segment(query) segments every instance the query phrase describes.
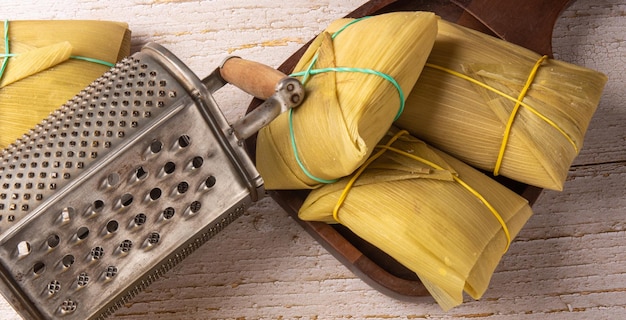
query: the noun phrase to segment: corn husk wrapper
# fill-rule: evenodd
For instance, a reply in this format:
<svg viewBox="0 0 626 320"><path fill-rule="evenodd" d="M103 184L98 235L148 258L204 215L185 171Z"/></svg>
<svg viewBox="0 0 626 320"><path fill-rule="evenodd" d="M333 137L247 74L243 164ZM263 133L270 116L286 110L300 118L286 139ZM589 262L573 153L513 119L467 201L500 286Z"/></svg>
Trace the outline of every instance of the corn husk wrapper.
<svg viewBox="0 0 626 320"><path fill-rule="evenodd" d="M305 83L306 98L302 105L293 110L293 129L299 156L304 166L314 177L330 180L349 175L365 161L375 145L389 128L401 105L398 90L388 81L379 76L355 72L328 72L311 76ZM306 70L316 55L315 69L335 67L365 68L384 73L394 78L406 94L410 91L421 71L435 38L438 18L433 13L421 12L399 12L375 16L353 23L344 29L332 40L331 35L353 19L342 19L333 23L316 38L295 68L294 72ZM306 175L297 163L291 143L288 114L284 113L260 131L257 140L256 163L268 189L308 189L317 187L319 183Z"/></svg>
<svg viewBox="0 0 626 320"><path fill-rule="evenodd" d="M130 54L130 32L126 23L103 21L77 21L8 21L8 33L10 54L17 54L9 58L0 82L0 149L6 147L27 132L54 110L71 98L110 68L103 64L70 58L74 56L84 57L113 63ZM0 53L5 54L4 24L0 22ZM0 64L4 60L0 56Z"/></svg>
<svg viewBox="0 0 626 320"><path fill-rule="evenodd" d="M582 146L584 136L591 118L596 109L607 77L599 72L549 58L541 64L523 101L555 124L551 125L525 107L521 106L512 125L499 173L515 180L548 189L561 190L571 164ZM407 99L406 109L395 124L423 140L478 168L494 171L507 123L516 103L459 77L434 68L428 65L423 71L417 83ZM429 64L444 67L461 73L499 90L517 99L540 55L524 48L445 21L439 21L438 36L428 61Z"/></svg>
<svg viewBox="0 0 626 320"><path fill-rule="evenodd" d="M532 214L531 209L526 200L475 169L409 135L399 137L391 146L428 160L442 168L438 170L428 165L388 150L368 166L350 190L337 215L339 221L360 237L379 248L416 273L439 304L446 310L463 302L463 290L476 299L480 298L486 290L492 274L507 247L507 241L502 225L495 216L479 198L452 178L456 176L475 190L494 207L505 223L512 238L516 235ZM299 211L299 217L304 220L320 221L335 223L332 212L351 177L346 177L333 184L326 185L311 192ZM388 135L381 144L388 140Z"/></svg>

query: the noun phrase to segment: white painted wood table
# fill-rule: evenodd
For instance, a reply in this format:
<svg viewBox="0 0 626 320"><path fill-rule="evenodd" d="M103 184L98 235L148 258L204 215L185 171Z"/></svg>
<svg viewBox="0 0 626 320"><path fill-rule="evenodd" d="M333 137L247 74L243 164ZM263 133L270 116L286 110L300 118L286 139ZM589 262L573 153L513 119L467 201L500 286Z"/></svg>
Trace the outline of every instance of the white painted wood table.
<svg viewBox="0 0 626 320"><path fill-rule="evenodd" d="M479 302L469 299L462 305L444 314L430 297L414 303L400 302L381 294L364 283L330 255L316 242L271 199L264 199L252 207L247 213L177 267L115 314L116 319L450 319L626 319L626 104L626 0L577 0L558 20L553 39L555 57L604 72L610 77L601 102L589 129L583 150L572 168L564 192L544 192L534 207L535 214L521 232L500 264L484 297ZM132 43L134 52L144 43L154 41L168 47L201 77L207 75L229 53L277 66L330 22L361 5L365 0L258 0L254 2L241 0L144 0L76 1L2 0L0 19L102 19L128 22L133 33ZM225 89L216 96L229 119L235 119L244 113L250 98L235 89ZM8 303L0 297L0 319L20 319Z"/></svg>

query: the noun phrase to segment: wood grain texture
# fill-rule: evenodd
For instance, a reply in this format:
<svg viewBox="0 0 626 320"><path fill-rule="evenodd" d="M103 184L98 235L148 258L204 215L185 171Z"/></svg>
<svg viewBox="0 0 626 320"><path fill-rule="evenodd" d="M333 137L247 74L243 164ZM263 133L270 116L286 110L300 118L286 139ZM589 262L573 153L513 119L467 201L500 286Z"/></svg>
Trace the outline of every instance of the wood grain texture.
<svg viewBox="0 0 626 320"><path fill-rule="evenodd" d="M394 300L370 288L325 251L270 199L263 199L225 230L116 313L115 319L477 319L624 319L626 311L626 108L623 103L626 99L626 2L622 0L577 0L561 15L553 35L553 49L557 58L606 72L609 78L601 103L593 119L582 150L571 171L563 192L545 191L534 206L535 214L517 237L496 271L486 295L479 301L470 300L445 314L429 297L411 303ZM208 75L229 53L277 66L330 22L362 4L365 0L261 0L253 2L242 0L176 1L172 0L52 1L23 0L3 3L2 19L102 19L127 21L133 33L133 51L148 41L158 42L173 51L201 77ZM251 97L230 87L217 93L216 99L230 120L241 117ZM6 302L0 298L0 319L21 319Z"/></svg>

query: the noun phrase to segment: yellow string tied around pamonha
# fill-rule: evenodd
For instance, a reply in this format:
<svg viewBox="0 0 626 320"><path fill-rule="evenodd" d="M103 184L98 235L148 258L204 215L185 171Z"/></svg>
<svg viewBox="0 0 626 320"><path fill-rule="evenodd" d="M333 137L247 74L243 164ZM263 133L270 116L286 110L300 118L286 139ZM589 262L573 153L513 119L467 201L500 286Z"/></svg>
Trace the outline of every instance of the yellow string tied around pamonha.
<svg viewBox="0 0 626 320"><path fill-rule="evenodd" d="M402 130L397 133L384 145L379 145L375 147L380 150L369 158L352 176L341 194L338 201L333 210L333 217L336 222L341 223L338 215L341 207L348 195L354 183L368 166L370 164L381 156L387 151L391 151L427 165L437 170L445 170L444 168L428 160L399 149L390 146L402 135L406 135L410 134L406 130ZM506 244L503 252L508 251L511 241L511 236L506 223L498 212L482 195L456 175L452 175L453 179L482 202L499 222L506 237Z"/></svg>
<svg viewBox="0 0 626 320"><path fill-rule="evenodd" d="M539 58L533 67L525 84L517 98L515 98L484 83L456 71L429 63L425 65L428 67L446 72L455 76L461 78L495 93L516 103L508 119L503 135L495 166L494 165L493 173L495 176L499 175L500 170L511 131L512 126L519 109L523 106L555 129L565 137L572 146L576 153L580 152L576 144L568 134L554 122L523 101L524 97L530 88L540 66L549 57L545 55Z"/></svg>
<svg viewBox="0 0 626 320"><path fill-rule="evenodd" d="M532 213L527 200L481 172L409 135L404 131L393 128L375 149L377 149L355 173L336 182L311 191L300 208L298 215L303 220L342 224L362 239L383 251L417 275L442 308L448 309L462 302L464 291L478 299L485 291L495 268L515 237Z"/></svg>
<svg viewBox="0 0 626 320"><path fill-rule="evenodd" d="M580 151L588 125L598 105L607 77L597 71L549 58L517 45L450 22L439 20L437 38L420 77L407 98L404 112L394 124L435 147L477 168L530 185L553 190L561 190L574 159Z"/></svg>

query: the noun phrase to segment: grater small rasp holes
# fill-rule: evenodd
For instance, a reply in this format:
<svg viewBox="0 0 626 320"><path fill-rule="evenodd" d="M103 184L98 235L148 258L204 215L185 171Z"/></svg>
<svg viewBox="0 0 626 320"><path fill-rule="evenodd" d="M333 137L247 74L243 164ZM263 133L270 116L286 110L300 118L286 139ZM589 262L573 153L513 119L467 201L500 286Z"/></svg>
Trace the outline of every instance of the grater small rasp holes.
<svg viewBox="0 0 626 320"><path fill-rule="evenodd" d="M125 60L70 101L22 139L0 153L0 206L0 263L0 273L12 283L0 288L27 318L102 319L123 306L138 293L169 270L243 213L244 209L263 192L262 181L252 162L232 133L232 129L201 81L172 56L154 45Z"/></svg>
<svg viewBox="0 0 626 320"><path fill-rule="evenodd" d="M0 233L5 231L39 205L52 194L64 186L117 145L128 135L138 130L161 112L161 108L172 103L183 89L160 68L151 66L135 57L130 57L123 60L39 124L21 139L8 147L0 153Z"/></svg>

